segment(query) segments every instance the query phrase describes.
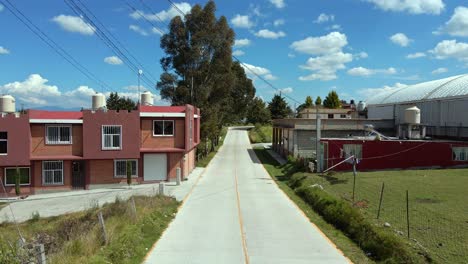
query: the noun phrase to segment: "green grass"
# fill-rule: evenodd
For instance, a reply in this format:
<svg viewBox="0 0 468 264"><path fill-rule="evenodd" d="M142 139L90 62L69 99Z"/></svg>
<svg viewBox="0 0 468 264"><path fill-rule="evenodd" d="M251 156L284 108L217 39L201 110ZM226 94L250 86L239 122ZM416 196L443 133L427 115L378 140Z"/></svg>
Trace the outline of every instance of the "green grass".
<svg viewBox="0 0 468 264"><path fill-rule="evenodd" d="M227 127L223 127L221 131L221 138L219 142L218 146L215 146L215 151L210 152L208 155L202 158L196 162L196 166L199 167L206 167L216 154L221 146L223 145L228 129ZM202 147L201 144L198 146ZM210 148L209 146L208 149Z"/></svg>
<svg viewBox="0 0 468 264"><path fill-rule="evenodd" d="M432 258L438 263L465 263L468 258L468 205L467 201L468 169L449 169L445 170L417 170L373 172L358 172L356 181L355 196L355 203L365 217L377 225L381 226L386 222L392 226L388 229L402 237L407 237L406 196L406 189L409 193L410 238L414 239L424 247ZM323 176L319 176L315 174L305 174L304 185L321 184L328 193L352 202L352 192L353 178L352 173L342 173ZM382 183L385 183L380 219L376 220Z"/></svg>
<svg viewBox="0 0 468 264"><path fill-rule="evenodd" d="M270 125L261 125L257 124L253 129L249 130L249 136L251 143L271 143L272 141L272 126Z"/></svg>
<svg viewBox="0 0 468 264"><path fill-rule="evenodd" d="M370 259L366 255L354 242L333 226L328 223L307 204L288 186L285 175L288 171L288 167L281 166L269 155L265 149L254 149L256 154L268 172L273 178L281 190L287 194L292 201L301 209L310 220L313 223L345 254L353 263L375 263Z"/></svg>
<svg viewBox="0 0 468 264"><path fill-rule="evenodd" d="M130 206L130 202L118 200L114 203L105 205L101 208L93 207L84 212L73 213L65 215L28 221L18 225L27 243L41 242L45 245L48 263L141 263L150 248L161 235L175 215L179 204L175 199L167 197L157 196L155 197L134 197L137 213L135 218ZM0 224L0 263L22 263L18 256L25 256L17 250L18 233L13 223ZM101 230L97 220L98 211L103 212L109 244L102 246Z"/></svg>

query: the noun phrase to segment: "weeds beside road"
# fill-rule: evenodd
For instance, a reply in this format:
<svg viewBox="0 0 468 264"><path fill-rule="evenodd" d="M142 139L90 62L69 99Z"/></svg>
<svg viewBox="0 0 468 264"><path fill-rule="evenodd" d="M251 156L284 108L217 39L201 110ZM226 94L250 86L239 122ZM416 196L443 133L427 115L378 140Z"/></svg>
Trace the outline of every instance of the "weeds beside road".
<svg viewBox="0 0 468 264"><path fill-rule="evenodd" d="M157 240L176 214L179 203L173 198L161 196L149 197L138 196L134 197L136 212L132 209L132 199L124 201L118 199L113 203L104 205L100 208L96 207L88 209L87 211L54 217L44 218L37 216L26 222L19 224L18 227L28 244L34 244L39 243L44 244L48 263L141 263L143 258ZM28 257L28 253L18 247L19 236L15 225L11 223L0 224L0 263L19 263ZM108 240L108 245L103 245L102 231L97 214L102 211Z"/></svg>
<svg viewBox="0 0 468 264"><path fill-rule="evenodd" d="M251 143L271 143L272 141L272 126L270 125L262 125L256 124L254 128L250 130L249 131L249 136Z"/></svg>

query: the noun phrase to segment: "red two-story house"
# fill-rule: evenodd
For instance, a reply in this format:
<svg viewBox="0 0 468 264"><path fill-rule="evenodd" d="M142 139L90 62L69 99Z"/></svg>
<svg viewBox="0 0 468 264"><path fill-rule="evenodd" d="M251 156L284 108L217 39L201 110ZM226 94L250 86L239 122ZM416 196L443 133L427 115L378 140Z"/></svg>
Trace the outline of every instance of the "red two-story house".
<svg viewBox="0 0 468 264"><path fill-rule="evenodd" d="M15 174L20 171L21 194L30 194L47 191L100 188L112 184L126 184L127 165L130 164L134 183L149 183L176 179L177 168L181 169L182 177L186 177L195 167L195 151L200 139L200 110L190 105L183 106L140 106L134 112L123 111L85 110L72 112L29 110L24 113L0 114L0 177L7 193L11 195L15 195Z"/></svg>

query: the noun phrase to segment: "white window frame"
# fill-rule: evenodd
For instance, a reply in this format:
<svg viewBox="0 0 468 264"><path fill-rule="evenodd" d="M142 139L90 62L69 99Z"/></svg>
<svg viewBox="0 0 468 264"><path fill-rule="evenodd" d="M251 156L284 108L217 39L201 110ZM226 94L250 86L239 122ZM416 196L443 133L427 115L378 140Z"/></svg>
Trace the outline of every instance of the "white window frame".
<svg viewBox="0 0 468 264"><path fill-rule="evenodd" d="M153 129L152 127L153 132L153 136L156 137L171 137L175 136L175 120L153 120ZM162 129L163 134L155 134L155 122L163 122L163 131ZM167 122L171 122L173 127L173 129L172 134L167 134L166 136L164 129L166 121Z"/></svg>
<svg viewBox="0 0 468 264"><path fill-rule="evenodd" d="M42 184L45 185L64 185L64 165L63 160L49 160L47 161L42 161ZM61 180L61 182L55 182L54 179L55 175L53 175L52 180L53 178L53 183L46 183L45 178L45 171L59 171L56 169L45 169L45 164L48 162L54 162L61 163L61 170L60 170L62 175Z"/></svg>
<svg viewBox="0 0 468 264"><path fill-rule="evenodd" d="M341 157L344 158L348 158L353 155L353 151L355 155L358 147L360 148L360 155L356 155L355 158L360 160L361 158L362 160L363 152L363 145L361 144L343 144L342 154ZM347 153L346 150L347 147L351 147L353 148L352 153Z"/></svg>
<svg viewBox="0 0 468 264"><path fill-rule="evenodd" d="M468 147L452 147L452 157L453 161L468 161ZM463 156L460 155L463 153Z"/></svg>
<svg viewBox="0 0 468 264"><path fill-rule="evenodd" d="M28 174L29 180L27 184L20 184L20 186L27 186L31 185L31 174L30 167L5 167L4 170L4 185L7 186L15 186L15 184L7 184L7 175L6 171L11 169L16 170L17 168L20 169L28 169Z"/></svg>
<svg viewBox="0 0 468 264"><path fill-rule="evenodd" d="M114 178L125 178L127 177L126 172L126 164L125 167L125 175L117 175L117 162L125 162L125 165L127 161L135 161L136 165L135 173L137 174L130 176L133 178L137 178L138 176L138 159L117 159L115 160L114 161Z"/></svg>
<svg viewBox="0 0 468 264"><path fill-rule="evenodd" d="M102 150L121 150L122 148L122 137L123 133L122 129L122 125L102 125L101 134L102 138ZM120 134L106 134L104 133L104 129L108 127L119 127L120 129ZM113 136L116 136L114 135L119 135L119 147L112 147L113 140ZM108 135L112 135L111 140L111 147L106 147L105 144L105 136Z"/></svg>
<svg viewBox="0 0 468 264"><path fill-rule="evenodd" d="M65 145L72 144L72 125L46 125L45 130L46 128L46 144L49 145ZM58 136L59 137L58 141L51 141L50 142L48 132L49 134L49 127L56 127L59 129ZM60 129L62 128L69 128L69 141L61 141L60 136Z"/></svg>
<svg viewBox="0 0 468 264"><path fill-rule="evenodd" d="M6 144L7 148L6 146L7 152L5 153L0 153L0 155L8 155L8 131L0 131L1 132L2 132L6 133L7 137L7 139L0 139L0 142L6 142Z"/></svg>

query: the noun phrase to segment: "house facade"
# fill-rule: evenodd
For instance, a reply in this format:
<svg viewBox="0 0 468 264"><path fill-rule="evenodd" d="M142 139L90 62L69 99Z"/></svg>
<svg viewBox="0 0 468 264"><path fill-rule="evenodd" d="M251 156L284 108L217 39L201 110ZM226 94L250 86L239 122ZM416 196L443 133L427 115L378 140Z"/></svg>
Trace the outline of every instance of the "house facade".
<svg viewBox="0 0 468 264"><path fill-rule="evenodd" d="M0 177L7 193L13 196L15 192L15 175L20 172L21 194L30 194L48 191L59 191L77 189L92 189L117 184L127 184L127 165L131 171L134 183L148 183L175 180L178 167L185 178L195 167L195 151L200 139L200 110L190 105L180 106L153 106L141 105L135 111L87 110L73 112L30 110L23 113L3 113L0 117Z"/></svg>

